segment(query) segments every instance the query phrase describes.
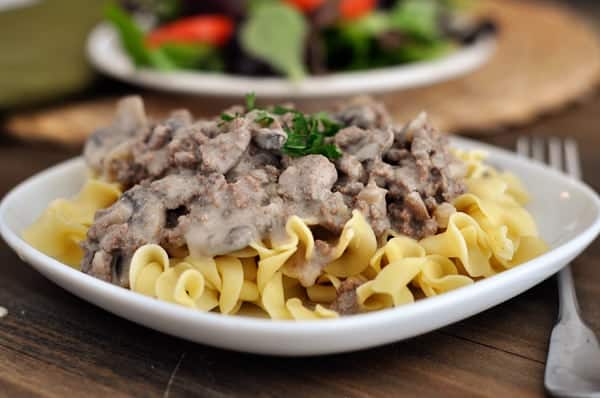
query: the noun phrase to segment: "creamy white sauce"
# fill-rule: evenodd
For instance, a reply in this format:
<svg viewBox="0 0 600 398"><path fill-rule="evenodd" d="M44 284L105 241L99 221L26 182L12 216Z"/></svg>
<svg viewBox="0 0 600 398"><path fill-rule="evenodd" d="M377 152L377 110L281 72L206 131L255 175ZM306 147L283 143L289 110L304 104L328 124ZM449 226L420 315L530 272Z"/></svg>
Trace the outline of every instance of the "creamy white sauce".
<svg viewBox="0 0 600 398"><path fill-rule="evenodd" d="M189 231L185 234L186 243L191 256L197 258L208 258L229 253L233 251L244 249L248 244L234 244L228 240L232 227L229 226L227 222L223 221L218 224L210 223L214 225L201 224L192 226ZM260 241L259 234L252 225L241 225L245 228L243 234L248 239L240 239L241 242L250 243Z"/></svg>

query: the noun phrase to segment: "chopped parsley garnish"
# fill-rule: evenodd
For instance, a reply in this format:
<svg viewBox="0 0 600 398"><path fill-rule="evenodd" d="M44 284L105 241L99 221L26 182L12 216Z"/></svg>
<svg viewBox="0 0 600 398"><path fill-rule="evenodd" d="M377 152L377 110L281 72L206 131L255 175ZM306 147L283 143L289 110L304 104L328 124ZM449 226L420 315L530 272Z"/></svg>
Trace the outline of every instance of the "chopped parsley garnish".
<svg viewBox="0 0 600 398"><path fill-rule="evenodd" d="M326 112L319 112L312 115L308 115L294 109L277 105L268 111L256 107L256 97L254 93L246 94L246 112L257 111L254 122L265 128L269 127L276 119L271 115L276 115L280 116L288 114L293 114L291 125L284 125L283 128L287 135L287 139L282 149L283 153L293 157L299 157L314 154L320 154L332 160L336 159L342 156L342 151L333 143L325 139L334 136L344 126L330 117ZM219 126L232 121L240 115L238 114L233 115L223 112L220 117L221 119Z"/></svg>
<svg viewBox="0 0 600 398"><path fill-rule="evenodd" d="M246 94L245 98L246 102L246 109L248 112L254 110L256 107L256 94L252 92L247 94Z"/></svg>
<svg viewBox="0 0 600 398"><path fill-rule="evenodd" d="M343 127L343 125L331 119L329 115L325 112L320 112L312 116L315 118L322 124L323 128L323 134L328 137L335 136L339 130Z"/></svg>
<svg viewBox="0 0 600 398"><path fill-rule="evenodd" d="M266 111L260 111L260 112L255 120L255 122L259 124L263 127L269 127L275 120L274 118L269 115Z"/></svg>
<svg viewBox="0 0 600 398"><path fill-rule="evenodd" d="M298 157L313 154L319 154L327 157L330 159L338 159L342 154L339 148L335 144L326 142L324 138L333 136L343 127L338 123L330 119L326 113L322 112L312 115L306 115L298 111L293 110L289 110L285 113L293 112L294 114L291 127L287 126L284 129L288 136L283 148L283 152L293 157Z"/></svg>
<svg viewBox="0 0 600 398"><path fill-rule="evenodd" d="M227 122L229 122L235 119L236 116L231 115L226 113L221 113L220 117L222 121Z"/></svg>
<svg viewBox="0 0 600 398"><path fill-rule="evenodd" d="M240 114L236 112L235 116L228 113L222 112L220 116L221 121L218 123L218 127L220 128L224 126L226 124L234 120L238 117L240 116Z"/></svg>
<svg viewBox="0 0 600 398"><path fill-rule="evenodd" d="M294 109L289 108L278 105L277 105L273 107L272 113L278 115L284 115L288 113L294 113L298 112Z"/></svg>

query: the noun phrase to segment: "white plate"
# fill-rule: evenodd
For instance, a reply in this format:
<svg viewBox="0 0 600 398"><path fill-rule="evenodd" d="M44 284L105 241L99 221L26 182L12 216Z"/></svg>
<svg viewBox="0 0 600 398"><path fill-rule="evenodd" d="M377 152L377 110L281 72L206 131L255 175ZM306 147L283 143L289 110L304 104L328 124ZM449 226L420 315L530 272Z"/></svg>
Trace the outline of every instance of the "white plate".
<svg viewBox="0 0 600 398"><path fill-rule="evenodd" d="M235 97L242 97L250 91L261 97L284 97L288 100L301 98L341 96L397 90L429 85L464 75L480 67L491 57L495 48L495 40L490 36L481 39L472 45L466 46L447 56L437 60L360 72L335 73L327 76L309 77L296 83L278 77L247 77L196 71L157 72L151 69L136 69L122 48L116 31L111 25L104 23L97 26L90 34L87 45L88 58L97 69L110 76L134 84L150 88L188 94L208 94Z"/></svg>
<svg viewBox="0 0 600 398"><path fill-rule="evenodd" d="M600 231L600 200L594 191L582 184L546 167L518 157L513 153L467 140L457 138L452 141L457 147L486 149L490 154L489 161L499 167L512 171L522 178L533 197L529 208L536 220L543 237L552 249L547 254L500 274L448 293L398 308L332 320L295 322L291 321L275 321L201 312L150 298L93 278L58 262L32 248L20 238L20 232L34 221L53 198L70 196L77 192L84 180L85 168L81 158L71 160L49 169L23 182L6 196L0 206L0 233L20 257L50 279L70 292L115 314L157 330L197 342L229 349L256 353L297 356L327 354L367 348L416 336L461 320L501 303L521 293L554 274L588 246Z"/></svg>

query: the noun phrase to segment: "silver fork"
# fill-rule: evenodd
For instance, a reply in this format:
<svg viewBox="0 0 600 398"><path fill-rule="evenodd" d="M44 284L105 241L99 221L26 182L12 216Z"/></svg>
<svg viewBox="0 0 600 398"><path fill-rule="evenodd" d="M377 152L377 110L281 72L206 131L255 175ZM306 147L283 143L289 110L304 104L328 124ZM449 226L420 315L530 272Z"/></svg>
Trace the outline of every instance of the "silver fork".
<svg viewBox="0 0 600 398"><path fill-rule="evenodd" d="M550 337L549 348L545 371L545 386L548 392L554 396L561 397L600 397L600 347L597 339L593 332L581 318L570 266L568 264L558 274L559 313L557 322ZM538 161L548 163L554 168L567 174L576 179L581 179L581 172L577 143L571 139L562 140L558 138L550 138L546 140L539 137L530 138L523 136L518 138L517 151L521 156L530 157Z"/></svg>

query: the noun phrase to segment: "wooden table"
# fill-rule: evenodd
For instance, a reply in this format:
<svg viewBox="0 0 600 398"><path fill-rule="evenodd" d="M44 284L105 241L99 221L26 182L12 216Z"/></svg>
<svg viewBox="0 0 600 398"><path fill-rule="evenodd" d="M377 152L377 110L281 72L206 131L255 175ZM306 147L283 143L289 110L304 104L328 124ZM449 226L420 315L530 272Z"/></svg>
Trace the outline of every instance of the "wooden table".
<svg viewBox="0 0 600 398"><path fill-rule="evenodd" d="M265 357L231 352L199 345L153 331L117 317L85 302L55 286L24 263L2 242L0 246L0 305L9 311L0 321L0 396L14 397L115 396L231 396L318 397L335 396L356 397L379 396L457 396L524 397L544 395L543 373L549 333L556 319L557 301L555 280L551 279L504 304L459 323L411 340L357 353L302 359ZM600 98L594 98L584 105L574 106L554 116L548 116L533 125L510 132L499 132L485 140L509 148L513 147L518 134L573 136L580 142L585 180L597 191L600 187L600 159L598 155L600 116ZM0 196L29 175L74 155L75 151L46 146L25 144L0 136ZM573 263L575 279L583 314L593 329L600 335L600 243L595 243Z"/></svg>

